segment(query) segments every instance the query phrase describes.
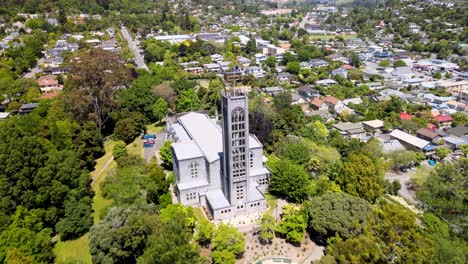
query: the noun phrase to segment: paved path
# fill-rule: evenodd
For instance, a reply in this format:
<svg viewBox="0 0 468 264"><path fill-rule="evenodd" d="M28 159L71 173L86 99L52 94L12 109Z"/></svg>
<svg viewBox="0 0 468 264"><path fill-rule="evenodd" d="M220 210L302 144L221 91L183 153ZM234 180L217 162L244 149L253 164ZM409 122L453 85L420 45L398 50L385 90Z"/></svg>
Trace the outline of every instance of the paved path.
<svg viewBox="0 0 468 264"><path fill-rule="evenodd" d="M297 38L298 36L298 32L300 28L305 29L305 25L309 19L309 17L310 13L307 13L301 21L298 26L298 29L297 29L295 34L293 38Z"/></svg>
<svg viewBox="0 0 468 264"><path fill-rule="evenodd" d="M301 264L310 264L317 260L321 259L324 255L324 250L326 249L322 246L314 245L314 246L310 255L303 260L302 260Z"/></svg>
<svg viewBox="0 0 468 264"><path fill-rule="evenodd" d="M128 46L134 55L134 59L137 66L137 68L146 69L144 70L149 70L149 69L144 60L142 55L140 54L141 50L138 46L138 41L133 39L125 26L121 26L121 33L123 37L126 41L128 45Z"/></svg>
<svg viewBox="0 0 468 264"><path fill-rule="evenodd" d="M92 179L91 186L92 186L99 175L100 175L106 170L107 170L108 167L114 159L114 156L111 156L109 159L104 165L98 173L96 173L93 177L92 175Z"/></svg>

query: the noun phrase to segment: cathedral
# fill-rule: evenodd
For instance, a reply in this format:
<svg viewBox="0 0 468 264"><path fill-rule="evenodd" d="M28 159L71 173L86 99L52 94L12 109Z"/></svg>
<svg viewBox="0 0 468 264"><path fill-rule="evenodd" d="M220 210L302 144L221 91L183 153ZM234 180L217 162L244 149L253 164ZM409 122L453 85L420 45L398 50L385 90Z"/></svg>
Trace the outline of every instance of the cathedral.
<svg viewBox="0 0 468 264"><path fill-rule="evenodd" d="M176 180L175 192L180 203L186 205L203 207L211 215L214 220L226 220L235 216L261 212L268 207L263 193L268 187L270 171L264 165L266 158L263 154L263 147L255 135L249 134L248 105L248 95L238 91L222 92L222 121L218 120L217 116L213 119L202 113L190 112L181 116L172 124L168 124L166 130L168 138L172 142L173 169Z"/></svg>

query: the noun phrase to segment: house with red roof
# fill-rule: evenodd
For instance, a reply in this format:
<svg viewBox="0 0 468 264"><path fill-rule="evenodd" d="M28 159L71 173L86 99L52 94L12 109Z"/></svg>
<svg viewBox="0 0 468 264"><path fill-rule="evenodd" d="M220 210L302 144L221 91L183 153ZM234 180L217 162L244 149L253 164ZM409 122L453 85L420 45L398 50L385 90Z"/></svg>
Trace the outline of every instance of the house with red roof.
<svg viewBox="0 0 468 264"><path fill-rule="evenodd" d="M312 100L310 104L313 109L316 110L328 110L328 106L324 101L317 98L313 100Z"/></svg>
<svg viewBox="0 0 468 264"><path fill-rule="evenodd" d="M401 112L403 113L400 113L400 119L401 121L406 120L410 120L414 117L412 115L405 112Z"/></svg>
<svg viewBox="0 0 468 264"><path fill-rule="evenodd" d="M54 98L58 95L58 92L57 91L53 91L53 92L46 93L42 95L39 99L44 100L50 100Z"/></svg>
<svg viewBox="0 0 468 264"><path fill-rule="evenodd" d="M341 113L345 106L341 100L335 97L329 95L324 97L321 100L327 105L329 109L335 111L333 112Z"/></svg>
<svg viewBox="0 0 468 264"><path fill-rule="evenodd" d="M436 121L440 124L440 127L450 127L452 123L453 119L451 116L447 115L440 115L438 116L437 116L433 119Z"/></svg>

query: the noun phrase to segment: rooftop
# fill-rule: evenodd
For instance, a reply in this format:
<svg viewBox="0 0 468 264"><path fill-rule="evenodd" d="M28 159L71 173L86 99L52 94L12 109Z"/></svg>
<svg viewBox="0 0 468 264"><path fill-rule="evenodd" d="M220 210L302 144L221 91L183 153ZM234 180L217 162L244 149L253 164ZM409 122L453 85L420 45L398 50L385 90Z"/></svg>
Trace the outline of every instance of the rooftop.
<svg viewBox="0 0 468 264"><path fill-rule="evenodd" d="M409 144L416 147L420 149L422 149L426 146L430 144L430 142L419 138L417 137L400 130L396 129L390 133L390 136L394 138Z"/></svg>

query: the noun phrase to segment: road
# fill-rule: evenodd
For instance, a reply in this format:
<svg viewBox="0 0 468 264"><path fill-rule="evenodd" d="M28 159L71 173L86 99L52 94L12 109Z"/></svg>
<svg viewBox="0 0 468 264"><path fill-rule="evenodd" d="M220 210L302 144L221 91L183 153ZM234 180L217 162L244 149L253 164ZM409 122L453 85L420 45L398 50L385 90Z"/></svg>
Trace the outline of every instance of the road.
<svg viewBox="0 0 468 264"><path fill-rule="evenodd" d="M296 30L296 32L294 36L294 38L298 37L298 32L300 28L305 29L305 26L309 19L310 12L309 14L308 12L299 24L298 26L298 30Z"/></svg>
<svg viewBox="0 0 468 264"><path fill-rule="evenodd" d="M121 32L123 37L126 41L128 45L128 46L134 55L134 59L137 66L137 68L146 69L144 70L149 70L149 69L144 60L141 54L141 50L138 45L138 41L133 39L128 31L126 27L122 26L121 28Z"/></svg>
<svg viewBox="0 0 468 264"><path fill-rule="evenodd" d="M399 174L393 173L386 173L384 177L386 179L390 180L391 182L395 180L397 180L401 183L401 188L398 192L399 195L404 198L410 202L414 204L417 204L415 193L414 191L409 189L408 185L411 181L411 175L416 171L414 170L407 171L409 172Z"/></svg>
<svg viewBox="0 0 468 264"><path fill-rule="evenodd" d="M28 70L23 76L23 78L35 78L36 73L38 73L42 72L42 68L41 70L40 65L44 63L44 59L42 58L40 58L37 62L34 68Z"/></svg>

